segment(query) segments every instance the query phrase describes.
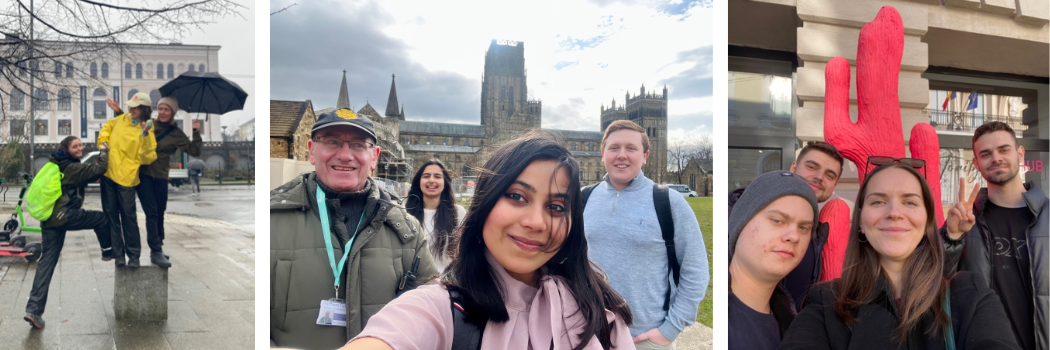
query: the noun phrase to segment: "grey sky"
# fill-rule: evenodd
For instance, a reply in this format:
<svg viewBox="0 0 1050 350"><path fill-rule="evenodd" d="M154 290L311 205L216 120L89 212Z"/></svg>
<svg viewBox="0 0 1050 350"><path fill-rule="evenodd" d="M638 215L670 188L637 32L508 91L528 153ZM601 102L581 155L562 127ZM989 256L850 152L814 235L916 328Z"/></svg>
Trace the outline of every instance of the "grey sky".
<svg viewBox="0 0 1050 350"><path fill-rule="evenodd" d="M249 95L243 110L231 112L223 115L221 121L223 126L228 126L232 129L256 116L254 103L255 67L254 57L255 53L255 1L237 0L238 3L246 7L239 12L244 18L234 17L229 17L219 20L215 23L202 26L183 39L183 43L189 45L217 45L221 46L219 53L219 73L241 86Z"/></svg>
<svg viewBox="0 0 1050 350"><path fill-rule="evenodd" d="M530 98L543 100L543 128L598 131L601 105L608 106L614 97L621 104L626 91L636 95L643 83L648 90L661 90L666 83L670 91L669 112L671 136L711 132L711 38L702 34L713 15L709 1L541 1L525 6L506 8L482 1L451 6L441 2L413 1L317 1L304 2L270 18L270 47L271 100L312 100L315 110L334 106L342 73L345 68L350 100L356 111L367 102L380 113L385 111L392 73L396 75L398 99L404 106L407 119L478 124L480 116L480 88L486 50L491 39L504 39L524 42ZM270 11L281 9L295 0L271 1Z"/></svg>

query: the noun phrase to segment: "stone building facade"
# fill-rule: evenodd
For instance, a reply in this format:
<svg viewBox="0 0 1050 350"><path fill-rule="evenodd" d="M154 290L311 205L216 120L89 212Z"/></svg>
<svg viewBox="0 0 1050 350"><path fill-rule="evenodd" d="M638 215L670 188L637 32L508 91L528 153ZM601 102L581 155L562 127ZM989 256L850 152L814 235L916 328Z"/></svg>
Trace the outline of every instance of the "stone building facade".
<svg viewBox="0 0 1050 350"><path fill-rule="evenodd" d="M625 95L624 103L618 107L614 98L609 108L601 106L601 128L603 132L614 120L629 120L636 123L645 130L650 142L649 157L647 163L642 169L645 174L658 183L663 183L671 180L665 178L667 166L667 100L667 86L663 88L662 94L657 94L653 91L647 93L643 84L638 94L632 97L629 93Z"/></svg>
<svg viewBox="0 0 1050 350"><path fill-rule="evenodd" d="M270 158L279 158L305 161L309 160L307 141L310 137L312 128L316 120L311 101L307 100L302 102L296 101L288 101L270 100Z"/></svg>

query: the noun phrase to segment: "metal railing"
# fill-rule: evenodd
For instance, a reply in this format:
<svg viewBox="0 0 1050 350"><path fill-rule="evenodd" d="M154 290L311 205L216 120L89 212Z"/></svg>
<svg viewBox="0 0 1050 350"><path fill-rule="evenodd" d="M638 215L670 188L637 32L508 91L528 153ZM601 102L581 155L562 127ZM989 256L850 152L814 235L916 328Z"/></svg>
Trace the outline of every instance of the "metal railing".
<svg viewBox="0 0 1050 350"><path fill-rule="evenodd" d="M930 123L937 130L967 132L973 132L978 127L986 123L994 121L998 121L1006 123L1017 132L1025 131L1028 127L1022 123L1022 118L1019 116L1015 117L1009 116L975 113L972 111L945 111L933 109L923 109L923 114L930 118Z"/></svg>

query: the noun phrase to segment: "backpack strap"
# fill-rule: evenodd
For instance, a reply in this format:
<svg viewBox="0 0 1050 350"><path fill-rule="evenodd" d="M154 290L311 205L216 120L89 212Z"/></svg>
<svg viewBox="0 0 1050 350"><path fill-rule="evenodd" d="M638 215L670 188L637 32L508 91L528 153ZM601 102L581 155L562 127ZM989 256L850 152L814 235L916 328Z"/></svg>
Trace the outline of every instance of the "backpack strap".
<svg viewBox="0 0 1050 350"><path fill-rule="evenodd" d="M177 125L170 125L166 130L159 135L155 135L155 138L156 142L159 142L167 136L173 129L177 128Z"/></svg>
<svg viewBox="0 0 1050 350"><path fill-rule="evenodd" d="M680 279L680 266L676 256L674 240L675 231L669 197L669 187L662 185L653 185L653 194L654 204L665 245L670 269L672 273L674 285L670 287L677 287ZM665 298L663 310L667 311L669 308L671 289L669 288Z"/></svg>
<svg viewBox="0 0 1050 350"><path fill-rule="evenodd" d="M479 326L475 323L466 321L467 314L463 306L463 298L458 291L448 290L450 298L453 320L453 333L451 350L479 350L481 347L481 341L484 329L484 325Z"/></svg>
<svg viewBox="0 0 1050 350"><path fill-rule="evenodd" d="M601 183L601 182L593 184L584 187L582 190L582 201L585 206L587 202L589 197L593 191L595 187Z"/></svg>

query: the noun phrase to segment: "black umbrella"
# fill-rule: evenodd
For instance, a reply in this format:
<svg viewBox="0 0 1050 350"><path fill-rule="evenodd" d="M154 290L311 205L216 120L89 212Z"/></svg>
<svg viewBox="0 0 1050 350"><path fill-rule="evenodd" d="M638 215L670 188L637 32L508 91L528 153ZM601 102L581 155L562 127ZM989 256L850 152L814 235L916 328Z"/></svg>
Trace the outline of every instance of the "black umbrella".
<svg viewBox="0 0 1050 350"><path fill-rule="evenodd" d="M239 85L214 72L186 72L159 88L162 96L176 98L181 109L191 113L223 114L231 111L243 109L244 104L248 95Z"/></svg>

